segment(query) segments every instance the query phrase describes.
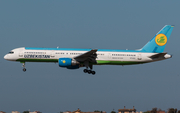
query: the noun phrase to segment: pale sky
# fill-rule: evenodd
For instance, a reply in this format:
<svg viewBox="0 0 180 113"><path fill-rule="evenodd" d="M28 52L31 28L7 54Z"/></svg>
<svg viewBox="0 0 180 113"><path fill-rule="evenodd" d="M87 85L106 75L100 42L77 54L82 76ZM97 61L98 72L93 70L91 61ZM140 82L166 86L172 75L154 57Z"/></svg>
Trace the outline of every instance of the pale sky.
<svg viewBox="0 0 180 113"><path fill-rule="evenodd" d="M9 0L7 1L0 1L0 37L1 41L0 48L1 53L0 58L0 111L4 111L8 113L12 111L18 111L22 112L29 109L32 111L38 110L44 113L57 113L61 111L74 111L79 108L83 111L92 111L97 110L110 112L114 109L116 112L125 106L132 109L134 105L138 112L150 110L154 107L160 108L167 111L167 109L172 107L180 110L180 86L179 59L180 53L179 48L180 36L179 32L180 28L180 13L179 0L145 0L94 0L89 1L79 0L43 0L35 1ZM4 55L14 48L23 47L44 47L55 48L58 46L61 48L78 48L113 49L138 49L144 46L164 25L175 25L169 41L164 51L174 56L170 59L147 64L126 66L94 66L94 70L96 71L96 75L94 76L83 73L83 68L76 70L69 70L65 68L60 68L58 64L50 63L26 63L27 72L22 72L22 63L3 60Z"/></svg>

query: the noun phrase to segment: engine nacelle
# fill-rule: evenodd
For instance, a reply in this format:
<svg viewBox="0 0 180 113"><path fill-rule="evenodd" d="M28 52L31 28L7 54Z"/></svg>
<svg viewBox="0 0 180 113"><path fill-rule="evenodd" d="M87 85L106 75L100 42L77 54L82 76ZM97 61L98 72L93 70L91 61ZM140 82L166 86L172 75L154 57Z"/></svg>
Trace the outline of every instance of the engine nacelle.
<svg viewBox="0 0 180 113"><path fill-rule="evenodd" d="M59 58L59 66L62 67L67 67L68 69L72 69L70 68L74 69L78 67L79 69L79 62L77 62L77 61L70 58Z"/></svg>
<svg viewBox="0 0 180 113"><path fill-rule="evenodd" d="M76 65L72 66L68 66L67 69L79 69L80 66L79 65Z"/></svg>

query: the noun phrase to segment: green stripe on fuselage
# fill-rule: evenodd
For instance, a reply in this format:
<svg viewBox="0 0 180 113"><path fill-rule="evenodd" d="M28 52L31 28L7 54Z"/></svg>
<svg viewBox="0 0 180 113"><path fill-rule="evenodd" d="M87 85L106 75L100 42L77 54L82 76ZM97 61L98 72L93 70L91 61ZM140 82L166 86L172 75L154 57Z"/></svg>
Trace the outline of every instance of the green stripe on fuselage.
<svg viewBox="0 0 180 113"><path fill-rule="evenodd" d="M141 62L127 61L111 61L101 60L97 60L97 65L107 65L105 64L110 65L127 65L140 64L144 63L146 62Z"/></svg>
<svg viewBox="0 0 180 113"><path fill-rule="evenodd" d="M24 58L20 59L16 60L16 61L25 62L58 62L58 59L27 59Z"/></svg>
<svg viewBox="0 0 180 113"><path fill-rule="evenodd" d="M126 65L141 64L146 62L141 62L127 61L115 61L101 60L97 60L97 64L94 65ZM24 58L20 59L16 60L16 61L25 62L58 62L58 59L27 59Z"/></svg>

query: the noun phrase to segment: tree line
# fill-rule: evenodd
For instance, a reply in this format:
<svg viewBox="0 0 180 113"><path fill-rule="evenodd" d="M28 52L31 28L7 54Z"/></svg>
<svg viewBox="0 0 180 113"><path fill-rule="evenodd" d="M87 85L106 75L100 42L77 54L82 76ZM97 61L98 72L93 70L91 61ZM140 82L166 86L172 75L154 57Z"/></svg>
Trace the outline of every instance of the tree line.
<svg viewBox="0 0 180 113"><path fill-rule="evenodd" d="M143 113L160 113L158 112L163 111L159 108L160 109L156 108L152 108L152 110L151 111L147 111ZM178 110L175 108L169 108L167 112L168 113L180 113L180 110Z"/></svg>
<svg viewBox="0 0 180 113"><path fill-rule="evenodd" d="M144 112L142 113L159 113L160 111L164 111L162 110L159 108L160 109L156 108L152 108L152 110ZM169 108L167 112L168 113L180 113L180 110L178 110L175 108ZM102 111L96 110L93 112L101 112L102 113ZM25 111L22 113L29 113L29 111ZM112 113L117 113L114 111L114 110L110 112ZM62 113L64 112L59 112Z"/></svg>

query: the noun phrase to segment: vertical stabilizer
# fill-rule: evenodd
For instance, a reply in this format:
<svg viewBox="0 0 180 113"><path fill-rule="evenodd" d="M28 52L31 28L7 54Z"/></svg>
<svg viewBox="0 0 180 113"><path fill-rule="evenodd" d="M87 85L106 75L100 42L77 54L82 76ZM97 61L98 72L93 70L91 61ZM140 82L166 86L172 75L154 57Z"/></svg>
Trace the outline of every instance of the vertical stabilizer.
<svg viewBox="0 0 180 113"><path fill-rule="evenodd" d="M174 27L175 26L169 25L165 25L150 41L140 50L143 52L148 52L157 53L161 53L163 52L168 41L172 31Z"/></svg>

